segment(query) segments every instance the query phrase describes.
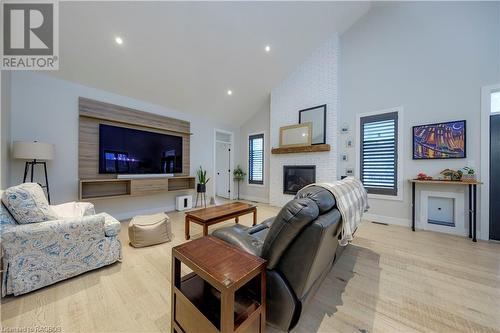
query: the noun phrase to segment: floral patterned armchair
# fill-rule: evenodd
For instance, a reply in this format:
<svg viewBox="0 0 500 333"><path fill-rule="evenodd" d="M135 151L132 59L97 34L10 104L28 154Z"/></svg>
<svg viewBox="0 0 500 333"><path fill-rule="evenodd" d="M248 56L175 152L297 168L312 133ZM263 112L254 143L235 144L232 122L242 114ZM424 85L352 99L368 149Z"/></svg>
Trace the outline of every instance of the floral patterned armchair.
<svg viewBox="0 0 500 333"><path fill-rule="evenodd" d="M121 244L119 240L120 222L105 213L95 214L94 206L90 203L69 202L61 205L49 206L50 212L58 218L51 220L21 224L16 221L4 204L0 203L0 222L2 261L2 297L10 294L17 295L23 294L83 273L95 269L114 263L121 258Z"/></svg>

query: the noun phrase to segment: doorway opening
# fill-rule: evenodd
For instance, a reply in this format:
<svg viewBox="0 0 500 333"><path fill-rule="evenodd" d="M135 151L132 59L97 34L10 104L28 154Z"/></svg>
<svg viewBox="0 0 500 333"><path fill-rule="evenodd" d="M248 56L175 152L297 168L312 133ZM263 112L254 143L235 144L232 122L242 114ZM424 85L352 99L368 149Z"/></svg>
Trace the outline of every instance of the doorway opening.
<svg viewBox="0 0 500 333"><path fill-rule="evenodd" d="M490 173L489 185L490 199L490 206L489 237L490 239L500 241L500 213L498 209L500 205L500 90L490 92L490 100L491 104L490 113Z"/></svg>
<svg viewBox="0 0 500 333"><path fill-rule="evenodd" d="M232 132L215 129L214 156L214 192L215 204L220 204L232 199L232 174L234 157L233 146L234 148L233 136Z"/></svg>
<svg viewBox="0 0 500 333"><path fill-rule="evenodd" d="M484 184L481 188L481 238L500 241L500 213L497 208L500 204L500 84L495 85L482 88L481 115L481 177Z"/></svg>

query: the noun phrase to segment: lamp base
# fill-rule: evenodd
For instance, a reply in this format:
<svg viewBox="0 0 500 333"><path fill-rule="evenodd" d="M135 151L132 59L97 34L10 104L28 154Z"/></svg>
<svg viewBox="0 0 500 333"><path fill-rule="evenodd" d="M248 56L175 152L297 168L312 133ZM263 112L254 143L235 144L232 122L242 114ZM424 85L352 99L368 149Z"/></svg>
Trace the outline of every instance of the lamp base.
<svg viewBox="0 0 500 333"><path fill-rule="evenodd" d="M46 189L48 202L51 203L49 186L47 170L46 162L40 162L35 159L32 161L27 161L25 164L25 168L24 172L23 183L25 183L28 175L29 169L31 172L30 177L30 181L33 182L34 178L34 167L39 164L43 165L44 169L45 181L45 185L39 185L43 188Z"/></svg>

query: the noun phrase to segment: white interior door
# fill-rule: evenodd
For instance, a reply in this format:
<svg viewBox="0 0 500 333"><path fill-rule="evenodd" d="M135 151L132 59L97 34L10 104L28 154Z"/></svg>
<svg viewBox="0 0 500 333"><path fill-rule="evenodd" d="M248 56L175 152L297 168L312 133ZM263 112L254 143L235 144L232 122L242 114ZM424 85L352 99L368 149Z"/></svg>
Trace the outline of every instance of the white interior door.
<svg viewBox="0 0 500 333"><path fill-rule="evenodd" d="M216 145L216 195L225 198L229 199L230 189L230 155L231 143L217 142Z"/></svg>

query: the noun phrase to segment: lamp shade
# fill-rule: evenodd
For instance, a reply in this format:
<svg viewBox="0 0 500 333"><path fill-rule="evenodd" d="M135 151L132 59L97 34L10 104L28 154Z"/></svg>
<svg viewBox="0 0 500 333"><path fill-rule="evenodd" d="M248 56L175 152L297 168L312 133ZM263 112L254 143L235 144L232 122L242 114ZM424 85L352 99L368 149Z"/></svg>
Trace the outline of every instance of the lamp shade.
<svg viewBox="0 0 500 333"><path fill-rule="evenodd" d="M14 141L12 149L13 158L18 159L35 160L53 160L55 153L55 148L53 144L45 143L34 141L30 142L24 141Z"/></svg>

